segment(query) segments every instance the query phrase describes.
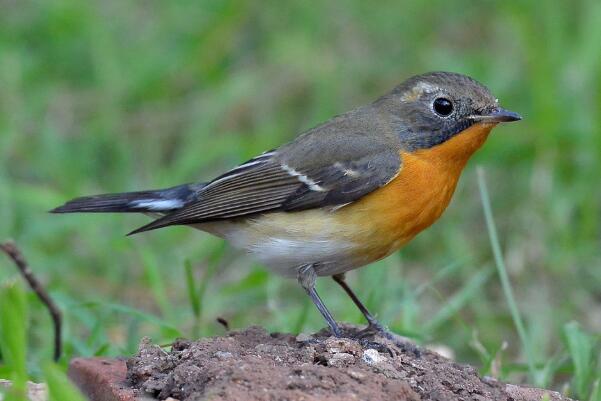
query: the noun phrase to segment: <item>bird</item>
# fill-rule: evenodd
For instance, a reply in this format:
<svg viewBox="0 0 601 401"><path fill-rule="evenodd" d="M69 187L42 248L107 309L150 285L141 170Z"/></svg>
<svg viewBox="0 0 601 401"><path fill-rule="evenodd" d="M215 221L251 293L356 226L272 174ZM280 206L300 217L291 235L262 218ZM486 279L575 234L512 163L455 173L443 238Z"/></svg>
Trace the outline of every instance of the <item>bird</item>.
<svg viewBox="0 0 601 401"><path fill-rule="evenodd" d="M133 231L129 235L176 225L190 226L229 241L233 246L247 251L272 271L296 279L324 318L332 334L339 337L344 333L315 289L317 277L331 277L345 291L367 320L367 331L375 331L388 337L392 334L370 312L346 283L345 273L386 257L401 248L440 218L449 204L468 159L484 144L495 125L521 120L521 115L503 108L488 88L469 76L450 72L429 72L409 78L375 101L334 117L304 132L288 143L259 155L209 181L184 184L164 189L105 194L76 198L50 211L56 213L93 212L141 213L156 216L155 220Z"/></svg>

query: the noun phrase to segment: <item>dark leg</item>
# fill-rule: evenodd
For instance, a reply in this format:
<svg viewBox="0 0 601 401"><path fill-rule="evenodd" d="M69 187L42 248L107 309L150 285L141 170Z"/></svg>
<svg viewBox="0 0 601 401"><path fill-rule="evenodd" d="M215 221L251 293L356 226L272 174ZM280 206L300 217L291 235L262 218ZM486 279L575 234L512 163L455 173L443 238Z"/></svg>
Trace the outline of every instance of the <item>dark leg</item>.
<svg viewBox="0 0 601 401"><path fill-rule="evenodd" d="M342 274L337 274L332 276L333 280L341 286L342 288L349 296L364 316L368 322L368 327L359 334L359 337L363 337L372 334L376 333L385 338L393 342L401 348L411 352L418 356L420 355L419 349L402 337L390 332L387 328L380 324L377 320L368 310L348 285L345 280L345 276L343 272Z"/></svg>
<svg viewBox="0 0 601 401"><path fill-rule="evenodd" d="M378 322L376 318L372 315L348 285L345 280L345 276L343 272L342 274L337 274L332 276L333 280L341 286L343 290L347 293L354 303L365 317L369 324L369 327L377 330L378 331L384 330L383 326Z"/></svg>
<svg viewBox="0 0 601 401"><path fill-rule="evenodd" d="M305 265L299 268L297 278L299 283L311 298L313 302L328 324L334 336L341 337L341 332L333 317L324 304L315 289L316 274L313 265Z"/></svg>

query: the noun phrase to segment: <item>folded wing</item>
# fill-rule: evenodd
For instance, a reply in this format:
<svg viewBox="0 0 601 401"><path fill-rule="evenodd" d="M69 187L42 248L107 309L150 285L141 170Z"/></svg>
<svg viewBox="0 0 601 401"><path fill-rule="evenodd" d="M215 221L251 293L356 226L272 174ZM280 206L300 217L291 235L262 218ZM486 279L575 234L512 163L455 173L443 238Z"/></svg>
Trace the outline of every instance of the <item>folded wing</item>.
<svg viewBox="0 0 601 401"><path fill-rule="evenodd" d="M326 147L307 150L296 148L296 152L285 149L267 152L239 166L216 178L201 189L196 196L197 200L150 223L132 232L132 234L172 225L194 224L275 211L294 211L315 208L344 205L354 201L384 185L398 174L401 164L400 156L394 148L378 143L368 143L372 140L366 136L358 136L359 140L355 138L353 147L345 147L344 141L339 148ZM306 153L308 157L298 157Z"/></svg>

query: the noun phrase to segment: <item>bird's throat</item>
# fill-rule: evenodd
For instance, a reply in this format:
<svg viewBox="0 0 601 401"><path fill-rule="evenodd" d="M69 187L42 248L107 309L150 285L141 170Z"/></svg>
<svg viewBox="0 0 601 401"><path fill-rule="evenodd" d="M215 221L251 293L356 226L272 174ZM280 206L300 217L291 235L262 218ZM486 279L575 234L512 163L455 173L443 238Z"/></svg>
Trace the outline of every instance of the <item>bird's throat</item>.
<svg viewBox="0 0 601 401"><path fill-rule="evenodd" d="M429 161L433 163L444 163L446 168L462 170L465 165L471 156L483 145L491 131L496 125L496 123L478 123L473 125L442 143L431 148L417 150L411 154Z"/></svg>

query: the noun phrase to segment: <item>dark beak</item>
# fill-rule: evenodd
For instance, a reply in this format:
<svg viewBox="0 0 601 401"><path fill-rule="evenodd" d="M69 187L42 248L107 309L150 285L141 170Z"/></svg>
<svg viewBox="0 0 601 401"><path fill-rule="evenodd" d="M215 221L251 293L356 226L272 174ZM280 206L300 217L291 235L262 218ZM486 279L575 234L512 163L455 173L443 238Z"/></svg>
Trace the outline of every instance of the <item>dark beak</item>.
<svg viewBox="0 0 601 401"><path fill-rule="evenodd" d="M469 117L476 121L481 122L485 122L498 123L518 121L523 118L517 113L498 107L487 113L480 115L474 115Z"/></svg>

